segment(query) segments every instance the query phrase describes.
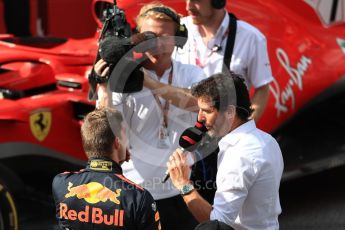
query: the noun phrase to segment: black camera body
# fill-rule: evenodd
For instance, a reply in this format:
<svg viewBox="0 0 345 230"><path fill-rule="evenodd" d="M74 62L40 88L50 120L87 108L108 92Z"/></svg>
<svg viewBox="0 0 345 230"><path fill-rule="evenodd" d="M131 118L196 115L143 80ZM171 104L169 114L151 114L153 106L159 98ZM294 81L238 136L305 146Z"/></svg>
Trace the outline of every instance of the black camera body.
<svg viewBox="0 0 345 230"><path fill-rule="evenodd" d="M105 10L103 14L106 18L99 39L99 47L95 62L96 63L102 58L109 64L109 75L106 77L97 76L93 68L89 76L89 83L90 87L89 92L89 99L95 99L96 89L96 85L99 84L108 82L111 91L122 93L129 93L141 91L143 87L143 72L139 69L141 68L140 61L134 59L132 54L128 53L129 50L133 48L130 38L132 34L130 26L126 19L126 16L123 10L117 7L116 0L114 0L114 6Z"/></svg>

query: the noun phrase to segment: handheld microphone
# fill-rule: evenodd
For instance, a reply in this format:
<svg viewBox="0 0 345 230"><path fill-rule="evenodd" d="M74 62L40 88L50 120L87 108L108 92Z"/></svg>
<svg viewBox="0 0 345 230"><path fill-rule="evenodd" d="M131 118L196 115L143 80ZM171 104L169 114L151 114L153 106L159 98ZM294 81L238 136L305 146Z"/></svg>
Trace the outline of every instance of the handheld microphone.
<svg viewBox="0 0 345 230"><path fill-rule="evenodd" d="M196 150L199 146L199 144L206 132L204 132L202 131L207 130L206 128L202 123L198 122L197 121L196 126L198 123L198 127L200 128L195 127L191 127L185 130L181 135L179 140L179 144L181 147L182 152L187 151L192 152ZM168 180L170 176L168 171L167 171L163 180L162 179L162 183L164 183ZM201 128L200 123L202 126Z"/></svg>
<svg viewBox="0 0 345 230"><path fill-rule="evenodd" d="M194 127L201 131L201 132L206 133L208 131L206 127L203 122L197 120Z"/></svg>

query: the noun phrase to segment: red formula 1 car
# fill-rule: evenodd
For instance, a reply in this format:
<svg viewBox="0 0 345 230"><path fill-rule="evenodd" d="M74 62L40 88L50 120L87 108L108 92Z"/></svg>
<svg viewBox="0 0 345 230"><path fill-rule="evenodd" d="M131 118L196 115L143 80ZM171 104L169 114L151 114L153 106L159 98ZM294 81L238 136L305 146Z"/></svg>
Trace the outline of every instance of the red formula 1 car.
<svg viewBox="0 0 345 230"><path fill-rule="evenodd" d="M345 7L345 0L293 0L289 1L267 0L235 0L228 3L227 9L235 13L237 17L259 28L266 35L272 69L275 80L270 86L271 95L264 115L258 124L259 127L273 134L279 142L283 152L285 163L284 180L340 165L345 163L345 141L343 133L345 126ZM94 108L94 103L87 100L88 85L86 76L93 63L97 47L97 35L86 39L18 38L5 35L0 43L0 130L0 199L7 200L8 206L0 206L0 214L6 213L5 207L13 213L13 202L1 194L5 194L1 188L19 188L13 184L27 186L49 193L51 176L57 173L80 163L85 159L82 149L79 131L81 119L86 113ZM125 10L128 21L134 26L134 19L140 8L151 0L117 0L118 6ZM99 27L103 26L98 16L102 17L104 8L113 5L113 0L94 0L89 16L93 15ZM64 27L73 33L66 18L61 17L58 31L46 26L45 30L48 35L58 36ZM186 13L184 0L163 0L182 14ZM76 17L72 24L87 28L95 25L85 25L83 19ZM61 8L49 6L55 1L47 1L52 14ZM72 3L65 12L76 10ZM0 0L0 18L2 8ZM48 14L47 21L51 21Z"/></svg>
<svg viewBox="0 0 345 230"><path fill-rule="evenodd" d="M26 196L30 193L37 194L50 194L50 186L52 178L57 173L84 163L86 159L81 143L80 130L81 122L85 114L94 109L94 103L87 99L88 87L88 73L92 66L97 48L96 39L92 38L83 40L46 38L17 38L10 36L3 36L0 42L0 147L0 229L17 229L18 221L16 207L11 196Z"/></svg>

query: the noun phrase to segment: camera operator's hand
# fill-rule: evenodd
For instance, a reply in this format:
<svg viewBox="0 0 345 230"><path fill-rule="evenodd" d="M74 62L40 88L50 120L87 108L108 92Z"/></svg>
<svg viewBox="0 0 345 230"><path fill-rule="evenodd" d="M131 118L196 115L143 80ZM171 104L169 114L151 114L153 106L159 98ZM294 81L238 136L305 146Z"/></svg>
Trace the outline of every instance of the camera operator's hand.
<svg viewBox="0 0 345 230"><path fill-rule="evenodd" d="M106 62L102 59L100 59L94 66L94 70L97 75L101 77L105 77L104 78L108 76L109 72L109 67L107 63L108 62ZM102 85L106 85L106 83L102 83L104 84L99 84Z"/></svg>
<svg viewBox="0 0 345 230"><path fill-rule="evenodd" d="M134 45L140 44L140 43L145 41L147 40L145 34L141 33L136 33L138 34L133 34L130 38L131 43Z"/></svg>
<svg viewBox="0 0 345 230"><path fill-rule="evenodd" d="M150 31L145 31L145 32L134 34L132 35L130 39L132 44L135 45L137 45L141 43L142 42L147 41L151 39L153 39L157 37L156 34ZM152 43L148 44L150 45L155 46L155 40L152 40ZM147 47L147 44L146 45Z"/></svg>
<svg viewBox="0 0 345 230"><path fill-rule="evenodd" d="M140 51L144 53L145 55L151 62L155 64L159 62L158 61L157 58L149 51L154 51L154 53L158 51L154 50L157 48L157 39L156 35L152 32L148 31L145 32L133 35L131 38L133 44L139 44L146 41L145 46L144 48L138 49L138 51ZM149 41L148 40L148 39L153 39Z"/></svg>
<svg viewBox="0 0 345 230"><path fill-rule="evenodd" d="M99 85L97 93L98 97L98 101L97 106L98 108L103 107L109 107L110 105L111 99L111 93L110 95L107 89L107 81L103 82L105 83L100 83L99 82L98 87ZM108 76L109 72L109 68L107 62L106 63L103 59L99 59L94 66L94 71L98 76L102 78L106 78Z"/></svg>
<svg viewBox="0 0 345 230"><path fill-rule="evenodd" d="M131 41L131 43L134 47L134 51L140 53L144 53L149 60L153 63L157 63L157 61L155 57L149 52L151 51L155 51L157 48L157 35L154 33L150 31L144 31L146 32L139 33L132 35L130 39Z"/></svg>

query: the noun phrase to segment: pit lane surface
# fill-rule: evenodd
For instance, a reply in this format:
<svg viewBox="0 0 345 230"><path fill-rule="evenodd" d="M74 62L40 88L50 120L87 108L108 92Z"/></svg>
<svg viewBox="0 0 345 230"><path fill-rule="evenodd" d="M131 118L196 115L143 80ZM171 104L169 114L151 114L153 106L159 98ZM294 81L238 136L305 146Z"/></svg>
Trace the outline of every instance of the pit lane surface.
<svg viewBox="0 0 345 230"><path fill-rule="evenodd" d="M291 181L282 183L280 193L283 212L279 218L281 230L310 230L338 230L345 229L345 184L344 179L345 171L345 167L341 167ZM55 224L53 203L48 200L34 198L23 201L20 208L22 215L20 219L21 225L21 229L28 230L42 230L57 229Z"/></svg>
<svg viewBox="0 0 345 230"><path fill-rule="evenodd" d="M341 230L345 229L345 184L344 180L345 170L345 166L320 173L312 175L292 181L286 182L281 185L280 195L283 212L280 217L280 222L281 230L289 230L293 229L308 230Z"/></svg>

